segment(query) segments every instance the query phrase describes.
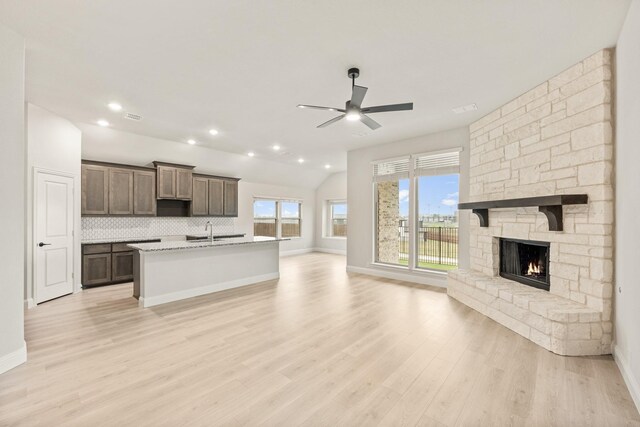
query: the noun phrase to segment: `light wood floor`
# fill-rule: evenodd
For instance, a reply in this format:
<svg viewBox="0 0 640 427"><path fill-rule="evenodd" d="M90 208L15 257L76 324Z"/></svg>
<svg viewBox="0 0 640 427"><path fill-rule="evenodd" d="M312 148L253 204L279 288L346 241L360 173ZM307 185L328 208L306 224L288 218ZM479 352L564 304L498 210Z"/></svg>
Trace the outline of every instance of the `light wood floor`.
<svg viewBox="0 0 640 427"><path fill-rule="evenodd" d="M131 296L131 284L97 288L41 305L25 314L29 362L0 376L0 425L143 426L240 425L294 426L377 425L597 426L640 425L639 417L612 357L568 358L554 355L450 298L443 291L360 275L346 275L344 257L322 254L312 254L282 259L282 279L144 310Z"/></svg>

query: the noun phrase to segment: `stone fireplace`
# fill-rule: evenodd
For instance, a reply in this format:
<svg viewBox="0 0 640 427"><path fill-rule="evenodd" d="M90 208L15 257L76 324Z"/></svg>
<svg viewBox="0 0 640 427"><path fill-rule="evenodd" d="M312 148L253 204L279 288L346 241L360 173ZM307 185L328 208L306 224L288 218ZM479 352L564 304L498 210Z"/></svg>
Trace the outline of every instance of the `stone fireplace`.
<svg viewBox="0 0 640 427"><path fill-rule="evenodd" d="M593 355L610 353L612 334L611 314L613 286L613 169L612 90L611 74L613 51L608 49L596 53L470 125L470 193L468 202L497 201L509 199L564 195L587 195L588 203L558 207L563 220L561 231L556 231L541 208L525 207L489 209L487 218L476 219L472 215L470 234L470 269L450 272L448 278L448 294L549 350L562 355Z"/></svg>

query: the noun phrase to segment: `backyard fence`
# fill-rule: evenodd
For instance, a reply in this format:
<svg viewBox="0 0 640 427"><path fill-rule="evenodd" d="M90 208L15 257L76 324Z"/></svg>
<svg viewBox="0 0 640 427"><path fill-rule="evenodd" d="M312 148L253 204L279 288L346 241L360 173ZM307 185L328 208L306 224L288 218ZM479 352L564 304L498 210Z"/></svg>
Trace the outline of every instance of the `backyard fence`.
<svg viewBox="0 0 640 427"><path fill-rule="evenodd" d="M425 263L442 265L443 266L458 266L458 227L418 227L418 243L417 248L418 264ZM409 254L409 246L411 243L408 227L401 221L399 228L399 254L400 262L408 262Z"/></svg>

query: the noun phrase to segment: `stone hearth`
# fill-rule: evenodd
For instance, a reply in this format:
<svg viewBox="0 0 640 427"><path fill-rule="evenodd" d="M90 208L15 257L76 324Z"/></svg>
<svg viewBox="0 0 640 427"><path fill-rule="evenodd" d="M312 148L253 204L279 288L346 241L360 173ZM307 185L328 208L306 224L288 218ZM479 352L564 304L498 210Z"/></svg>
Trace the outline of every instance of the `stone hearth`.
<svg viewBox="0 0 640 427"><path fill-rule="evenodd" d="M549 231L546 217L535 208L491 209L488 227L480 227L478 219L472 217L470 235L470 270L450 272L448 279L448 294L555 353L567 355L610 354L612 334L611 312L613 287L613 169L612 90L611 73L613 52L609 49L598 52L470 125L470 202L565 194L588 194L588 205L564 206L564 232ZM549 242L550 291L535 289L499 276L499 238L505 238Z"/></svg>

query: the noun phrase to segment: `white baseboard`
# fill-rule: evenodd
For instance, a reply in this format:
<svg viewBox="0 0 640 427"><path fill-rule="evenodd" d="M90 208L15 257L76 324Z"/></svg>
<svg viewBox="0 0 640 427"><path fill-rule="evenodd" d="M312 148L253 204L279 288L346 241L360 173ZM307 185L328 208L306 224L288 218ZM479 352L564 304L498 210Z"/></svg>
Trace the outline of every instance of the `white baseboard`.
<svg viewBox="0 0 640 427"><path fill-rule="evenodd" d="M24 300L24 308L26 309L30 309L34 307L35 307L35 303L33 299L34 298L29 298Z"/></svg>
<svg viewBox="0 0 640 427"><path fill-rule="evenodd" d="M410 273L403 271L396 271L400 269L392 267L387 267L379 266L367 268L352 266L347 265L346 271L348 272L368 275L373 276L410 282L442 288L447 288L447 275L440 273L423 272L419 273Z"/></svg>
<svg viewBox="0 0 640 427"><path fill-rule="evenodd" d="M346 257L346 250L333 249L317 247L313 249L314 252L318 252L334 254L341 255L345 255Z"/></svg>
<svg viewBox="0 0 640 427"><path fill-rule="evenodd" d="M313 251L313 249L311 248L306 248L302 249L293 250L285 251L281 251L279 255L281 256L279 257L284 257L309 253Z"/></svg>
<svg viewBox="0 0 640 427"><path fill-rule="evenodd" d="M628 389L637 409L640 411L640 384L634 376L632 371L625 357L619 349L617 345L613 344L613 355Z"/></svg>
<svg viewBox="0 0 640 427"><path fill-rule="evenodd" d="M22 347L15 351L4 356L0 357L0 374L8 371L21 364L26 362L27 358L27 353L26 342L23 341Z"/></svg>
<svg viewBox="0 0 640 427"><path fill-rule="evenodd" d="M278 272L255 276L209 285L187 290L169 293L161 295L146 298L142 297L139 298L139 305L146 308L158 305L181 300L225 290L258 283L266 281L278 279L280 276Z"/></svg>

